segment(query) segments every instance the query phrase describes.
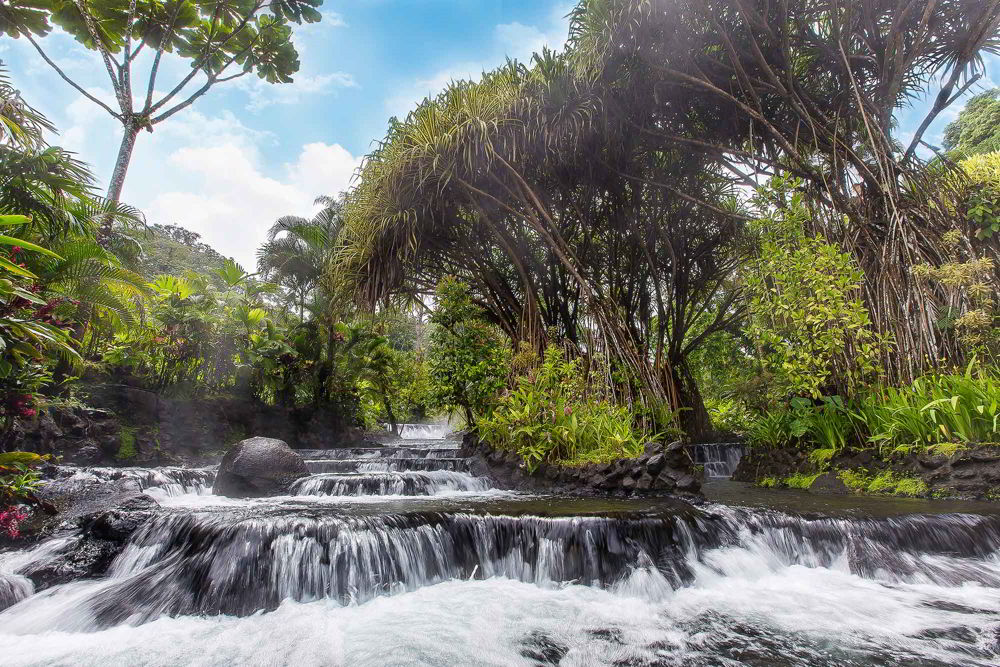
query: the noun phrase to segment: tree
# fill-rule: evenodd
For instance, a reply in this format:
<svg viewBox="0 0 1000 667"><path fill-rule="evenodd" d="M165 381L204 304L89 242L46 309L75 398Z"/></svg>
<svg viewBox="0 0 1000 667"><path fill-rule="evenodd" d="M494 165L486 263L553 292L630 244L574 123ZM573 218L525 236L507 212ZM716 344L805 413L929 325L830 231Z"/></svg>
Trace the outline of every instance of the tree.
<svg viewBox="0 0 1000 667"><path fill-rule="evenodd" d="M149 130L192 104L216 84L234 80L252 72L270 83L289 83L299 67L298 54L292 42L292 23L320 21L322 0L47 0L27 3L3 3L0 7L0 34L26 38L44 60L67 83L122 124L123 134L106 198L118 202L138 133L143 129ZM115 102L108 104L73 80L45 50L40 38L49 33L54 23L89 49L99 52L114 92ZM164 54L174 54L190 61L191 70L164 94L157 93L159 71ZM144 50L153 56L147 73L140 75L137 62ZM145 84L133 91L133 81Z"/></svg>
<svg viewBox="0 0 1000 667"><path fill-rule="evenodd" d="M292 292L298 305L300 319L304 317L307 299L320 284L332 257L341 224L342 204L340 200L324 196L316 199L315 203L324 207L311 219L295 216L285 216L274 222L268 232L267 241L257 250L258 270L267 280L272 280Z"/></svg>
<svg viewBox="0 0 1000 667"><path fill-rule="evenodd" d="M950 151L957 151L966 156L976 154L1000 151L1000 88L996 88L980 94L970 99L957 118L945 127L943 142L944 148Z"/></svg>

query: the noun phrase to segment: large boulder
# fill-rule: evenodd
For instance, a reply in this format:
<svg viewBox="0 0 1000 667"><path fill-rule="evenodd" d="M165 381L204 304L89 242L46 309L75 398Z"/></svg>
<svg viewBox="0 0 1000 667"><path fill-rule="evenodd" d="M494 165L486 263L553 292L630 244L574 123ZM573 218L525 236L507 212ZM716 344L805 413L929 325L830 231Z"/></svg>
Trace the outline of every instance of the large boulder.
<svg viewBox="0 0 1000 667"><path fill-rule="evenodd" d="M310 475L302 457L282 440L257 436L243 440L230 448L222 460L214 485L214 494L240 498L273 496L287 494L292 483L298 479Z"/></svg>

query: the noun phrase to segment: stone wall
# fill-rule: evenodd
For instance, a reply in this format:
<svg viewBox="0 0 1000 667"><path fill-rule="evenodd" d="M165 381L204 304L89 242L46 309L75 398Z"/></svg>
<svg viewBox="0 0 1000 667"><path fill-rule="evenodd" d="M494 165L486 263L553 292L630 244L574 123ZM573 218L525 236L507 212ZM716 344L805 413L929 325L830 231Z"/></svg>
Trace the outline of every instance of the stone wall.
<svg viewBox="0 0 1000 667"><path fill-rule="evenodd" d="M472 474L490 477L497 488L536 492L561 493L580 495L622 496L665 495L671 494L700 497L701 480L695 471L693 462L684 443L676 442L665 446L661 443L650 443L642 455L634 459L623 459L613 463L591 464L575 467L541 463L536 470L529 473L523 466L523 459L515 453L492 449L472 433L465 435L460 456L472 458Z"/></svg>
<svg viewBox="0 0 1000 667"><path fill-rule="evenodd" d="M845 450L831 460L829 466L831 473L820 478L810 490L845 493L849 490L837 479L837 473L846 470L863 470L872 476L888 470L900 477L921 479L927 486L931 497L1000 500L1000 444L981 444L962 447L953 456L917 451L880 458L874 450ZM820 471L808 460L808 452L789 447L771 450L749 450L742 459L732 479L737 481L756 482L768 477L780 480L796 473L813 474Z"/></svg>

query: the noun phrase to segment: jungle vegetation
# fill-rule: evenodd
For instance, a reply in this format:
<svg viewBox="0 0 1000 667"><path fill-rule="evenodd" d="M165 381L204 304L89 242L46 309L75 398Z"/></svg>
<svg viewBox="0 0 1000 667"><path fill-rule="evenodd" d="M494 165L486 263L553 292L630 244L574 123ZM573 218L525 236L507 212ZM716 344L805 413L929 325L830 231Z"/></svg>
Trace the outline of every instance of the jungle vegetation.
<svg viewBox="0 0 1000 667"><path fill-rule="evenodd" d="M4 85L0 183L4 283L0 383L4 429L96 379L125 378L151 390L177 396L239 395L267 405L334 412L357 426L454 412L492 444L520 452L529 466L544 460L574 464L636 455L649 440L736 433L763 449L799 445L824 460L851 446L891 451L998 441L997 299L1000 219L1000 155L989 147L995 93L974 97L937 148L926 136L936 119L984 80L984 55L1000 55L1000 4L994 0L582 0L571 12L568 45L449 85L403 118L392 118L348 193L321 193L315 216L274 220L253 268L220 257L182 226L149 226L111 190L101 197L84 163L42 139L49 123ZM128 80L130 52L177 48L212 82L222 82L225 62L280 83L298 64L287 43L291 23L314 20L317 2L230 4L183 1L163 5L190 17L190 27L142 19L153 4L86 3L109 28L97 38L75 3L0 14L0 30L33 40L54 20L110 60L111 79ZM147 107L111 109L129 134L161 117ZM904 131L899 114L926 97L926 116ZM266 53L253 50L270 32L280 43Z"/></svg>

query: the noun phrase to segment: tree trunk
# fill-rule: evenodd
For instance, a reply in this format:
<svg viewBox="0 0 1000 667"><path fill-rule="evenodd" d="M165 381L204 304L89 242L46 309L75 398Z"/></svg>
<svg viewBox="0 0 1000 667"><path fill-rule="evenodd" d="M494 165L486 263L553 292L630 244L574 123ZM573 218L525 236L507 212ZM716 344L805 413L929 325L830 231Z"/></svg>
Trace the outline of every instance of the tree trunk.
<svg viewBox="0 0 1000 667"><path fill-rule="evenodd" d="M388 392L382 389L381 392L384 405L386 410L387 416L391 426L393 434L398 437L400 437L401 433L395 416L392 409Z"/></svg>
<svg viewBox="0 0 1000 667"><path fill-rule="evenodd" d="M691 373L686 361L680 361L673 366L673 373L681 410L679 417L680 426L691 440L696 442L707 435L712 429L711 421L698 386Z"/></svg>
<svg viewBox="0 0 1000 667"><path fill-rule="evenodd" d="M134 121L129 121L124 126L124 131L118 155L107 192L107 199L117 203L120 199L124 181L130 162L136 139L140 129ZM109 217L105 224L106 228L102 228L102 232L109 231L111 222Z"/></svg>

